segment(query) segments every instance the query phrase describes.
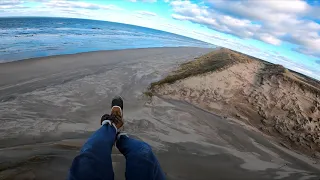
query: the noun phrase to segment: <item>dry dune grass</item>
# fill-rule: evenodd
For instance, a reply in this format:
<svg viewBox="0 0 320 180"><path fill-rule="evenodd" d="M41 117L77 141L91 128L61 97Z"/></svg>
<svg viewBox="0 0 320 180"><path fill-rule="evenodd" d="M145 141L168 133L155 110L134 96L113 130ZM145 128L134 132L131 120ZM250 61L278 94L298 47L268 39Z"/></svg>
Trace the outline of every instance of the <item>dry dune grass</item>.
<svg viewBox="0 0 320 180"><path fill-rule="evenodd" d="M167 77L157 82L152 83L151 85L151 89L155 86L167 83L171 84L178 80L197 75L206 73L208 72L221 70L226 67L231 65L236 62L229 53L223 53L228 50L226 49L222 48L219 50L217 50L197 58L193 61L181 64L180 68Z"/></svg>

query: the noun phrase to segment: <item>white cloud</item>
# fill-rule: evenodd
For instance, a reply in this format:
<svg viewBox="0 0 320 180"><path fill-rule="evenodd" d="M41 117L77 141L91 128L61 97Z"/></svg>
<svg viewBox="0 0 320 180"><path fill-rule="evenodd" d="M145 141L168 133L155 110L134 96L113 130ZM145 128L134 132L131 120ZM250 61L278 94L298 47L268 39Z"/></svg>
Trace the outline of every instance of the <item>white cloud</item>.
<svg viewBox="0 0 320 180"><path fill-rule="evenodd" d="M287 40L290 42L301 45L301 46L296 49L295 50L301 53L315 56L320 57L320 37L318 32L312 31L306 32L308 31L300 31L302 32L297 32L291 35L291 37ZM304 34L301 34L302 33Z"/></svg>
<svg viewBox="0 0 320 180"><path fill-rule="evenodd" d="M29 8L22 5L2 5L1 4L0 9L22 9Z"/></svg>
<svg viewBox="0 0 320 180"><path fill-rule="evenodd" d="M174 12L171 16L175 19L187 21L207 26L209 28L222 32L234 35L243 38L251 38L263 41L273 45L280 45L284 41L285 41L298 45L299 47L293 50L306 54L320 57L320 38L319 34L320 28L320 24L312 20L312 17L319 17L320 13L316 13L315 9L320 8L310 6L307 2L300 0L293 0L289 1L285 0L271 1L265 1L261 0L253 1L242 1L236 0L231 2L227 0L208 0L206 4L195 4L190 1L171 1L170 3ZM313 11L313 15L309 13Z"/></svg>
<svg viewBox="0 0 320 180"><path fill-rule="evenodd" d="M83 18L87 18L104 20L100 17L111 17L110 13L113 12L122 11L123 9L117 6L111 4L109 5L104 5L79 1L75 0L33 0L27 1L41 2L36 7L32 8L25 6L25 1L19 0L20 4L15 5L10 7L6 6L0 6L0 16L4 17L7 16L28 16L32 15L32 16L55 17L62 17ZM115 13L111 15L115 17ZM2 10L1 8L7 8Z"/></svg>
<svg viewBox="0 0 320 180"><path fill-rule="evenodd" d="M295 0L289 0L291 1L284 0L280 0L278 1L257 1L253 2L253 6L257 6L260 8L264 8L269 9L272 11L282 12L287 13L301 13L305 12L308 8L309 7L307 3L305 1ZM244 3L246 3L245 1Z"/></svg>
<svg viewBox="0 0 320 180"><path fill-rule="evenodd" d="M23 1L21 0L3 0L1 1L0 2L1 7L2 6L6 6L19 5L23 3Z"/></svg>
<svg viewBox="0 0 320 180"><path fill-rule="evenodd" d="M196 4L194 4L189 1L173 1L170 3L173 8L174 12L180 14L184 16L204 16L208 15L208 10L207 12L206 7L201 7L201 8Z"/></svg>
<svg viewBox="0 0 320 180"><path fill-rule="evenodd" d="M193 4L189 1L173 1L170 3L173 8L174 14L171 16L175 19L182 20L187 20L196 23L205 25L209 28L239 36L245 38L251 37L255 34L253 32L260 28L260 25L254 24L250 21L245 19L240 19L232 17L228 15L224 15L209 9L209 8L204 6L200 6L196 4Z"/></svg>
<svg viewBox="0 0 320 180"><path fill-rule="evenodd" d="M277 38L276 37L269 34L262 34L258 36L259 39L270 44L275 45L279 45L281 44L281 40Z"/></svg>
<svg viewBox="0 0 320 180"><path fill-rule="evenodd" d="M119 7L114 5L103 5L91 3L76 1L67 1L55 0L51 0L51 1L44 3L44 5L55 8L74 8L85 9L96 10L100 9L105 10L121 10L123 9Z"/></svg>
<svg viewBox="0 0 320 180"><path fill-rule="evenodd" d="M0 9L21 9L28 8L22 4L24 4L24 1L20 0L4 0L0 1Z"/></svg>
<svg viewBox="0 0 320 180"><path fill-rule="evenodd" d="M254 20L273 21L277 21L285 19L289 16L297 14L302 14L307 12L311 8L305 1L297 0L293 0L287 1L289 0L266 1L261 0L255 1L242 1L236 0L231 3L226 0L208 0L211 2L215 9L219 10L228 14L238 15L239 17Z"/></svg>
<svg viewBox="0 0 320 180"><path fill-rule="evenodd" d="M153 12L147 11L134 11L138 14L148 16L157 16L157 14Z"/></svg>

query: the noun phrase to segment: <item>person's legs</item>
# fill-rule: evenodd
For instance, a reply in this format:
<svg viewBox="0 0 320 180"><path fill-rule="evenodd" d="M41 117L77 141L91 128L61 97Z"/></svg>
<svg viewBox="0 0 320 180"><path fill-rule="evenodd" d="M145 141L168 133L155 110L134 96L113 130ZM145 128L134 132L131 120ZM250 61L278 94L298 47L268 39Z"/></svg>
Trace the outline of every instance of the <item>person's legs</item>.
<svg viewBox="0 0 320 180"><path fill-rule="evenodd" d="M81 150L80 154L74 159L71 167L69 173L69 180L93 179L110 180L114 180L114 172L113 172L111 156L112 147L115 141L116 135L116 128L110 124L105 124L100 127L100 129L95 132L88 140L84 145Z"/></svg>
<svg viewBox="0 0 320 180"><path fill-rule="evenodd" d="M126 160L126 180L144 180L148 179L159 180L164 180L165 176L156 157L153 153L151 147L147 143L137 140L131 138L125 135L120 135L117 141L116 145L120 152L125 156Z"/></svg>
<svg viewBox="0 0 320 180"><path fill-rule="evenodd" d="M102 116L100 122L102 126L99 130L94 133L84 145L81 150L80 154L74 160L70 169L69 174L69 179L76 180L86 179L105 180L114 180L114 173L112 168L112 164L111 155L112 147L116 139L117 131L124 125L123 118L123 112L122 114L123 106L123 100L119 95L113 98L111 105L111 111L110 115L106 114Z"/></svg>
<svg viewBox="0 0 320 180"><path fill-rule="evenodd" d="M102 127L90 137L81 150L81 154L75 158L69 173L69 179L75 180L88 179L99 179L114 180L114 175L112 167L111 154L112 147L115 141L117 130L123 126L123 101L121 97L116 97L112 100L111 107L111 115L106 114L102 116L101 121ZM119 137L117 140L117 146L120 151L126 158L126 176L127 180L140 180L138 179L147 180L145 179L161 180L165 179L164 173L162 171L157 159L153 153L151 148L147 143L130 138L120 133Z"/></svg>

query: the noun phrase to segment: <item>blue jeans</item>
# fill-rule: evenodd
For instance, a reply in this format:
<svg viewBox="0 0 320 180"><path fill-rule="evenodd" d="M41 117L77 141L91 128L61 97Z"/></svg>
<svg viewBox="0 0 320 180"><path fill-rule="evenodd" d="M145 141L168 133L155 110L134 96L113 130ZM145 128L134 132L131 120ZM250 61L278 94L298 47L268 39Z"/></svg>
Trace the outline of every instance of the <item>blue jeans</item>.
<svg viewBox="0 0 320 180"><path fill-rule="evenodd" d="M111 156L112 147L116 138L116 129L109 124L104 125L92 135L82 148L80 154L74 159L69 172L68 180L87 180L91 179L98 180L113 180L114 178ZM126 158L126 171L125 175L127 180L164 180L165 178L164 174L157 159L153 153L151 147L147 143L125 136L121 136L117 141L116 145L119 150Z"/></svg>

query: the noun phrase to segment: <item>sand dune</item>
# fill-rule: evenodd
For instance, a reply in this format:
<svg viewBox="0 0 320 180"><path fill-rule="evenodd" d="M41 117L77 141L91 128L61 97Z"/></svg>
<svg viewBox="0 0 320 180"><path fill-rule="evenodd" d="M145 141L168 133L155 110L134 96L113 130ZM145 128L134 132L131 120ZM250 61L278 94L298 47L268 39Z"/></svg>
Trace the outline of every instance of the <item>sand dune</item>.
<svg viewBox="0 0 320 180"><path fill-rule="evenodd" d="M263 132L274 137L281 141L282 145L293 148L308 154L319 157L320 147L320 83L317 81L295 72L290 71L282 66L269 63L246 55L223 48L222 48L189 62L181 65L180 68L165 78L151 85L151 91L166 98L186 101L207 110L225 117L234 118L241 120L259 129Z"/></svg>

